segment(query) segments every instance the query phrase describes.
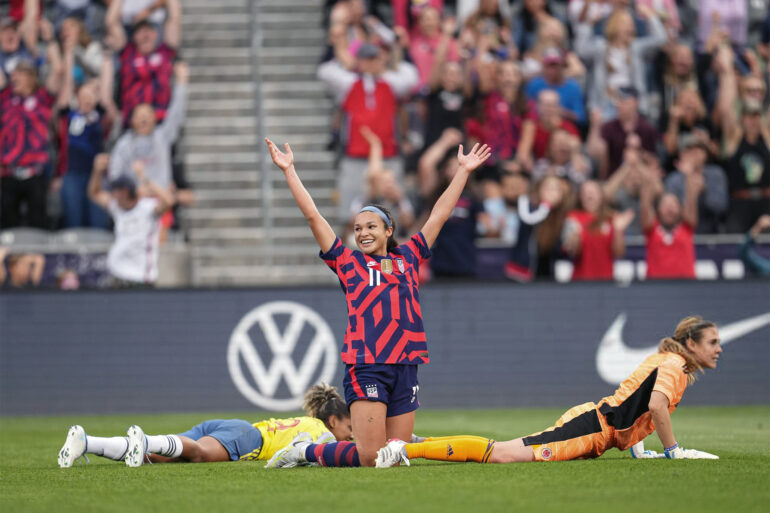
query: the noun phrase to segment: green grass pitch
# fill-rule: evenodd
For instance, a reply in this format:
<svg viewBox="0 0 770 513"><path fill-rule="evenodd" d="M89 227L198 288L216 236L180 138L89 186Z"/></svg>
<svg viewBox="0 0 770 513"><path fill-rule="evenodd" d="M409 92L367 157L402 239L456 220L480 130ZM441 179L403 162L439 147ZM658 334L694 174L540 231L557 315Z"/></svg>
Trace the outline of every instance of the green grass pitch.
<svg viewBox="0 0 770 513"><path fill-rule="evenodd" d="M89 464L59 470L55 459L70 424L81 423L90 435L120 436L131 423L138 423L150 434L178 433L207 418L262 418L250 413L227 413L20 418L0 418L0 511L85 512L291 512L349 512L389 511L398 512L583 511L642 512L767 511L770 504L770 406L734 407L683 407L673 415L674 430L681 445L720 454L720 461L631 460L630 455L613 449L597 460L569 462L490 465L414 461L412 468L374 469L303 468L284 470L265 470L262 462L148 465L135 469L94 456ZM424 435L477 434L505 440L549 427L563 411L554 409L418 411L416 432ZM649 449L662 450L655 434L645 442Z"/></svg>

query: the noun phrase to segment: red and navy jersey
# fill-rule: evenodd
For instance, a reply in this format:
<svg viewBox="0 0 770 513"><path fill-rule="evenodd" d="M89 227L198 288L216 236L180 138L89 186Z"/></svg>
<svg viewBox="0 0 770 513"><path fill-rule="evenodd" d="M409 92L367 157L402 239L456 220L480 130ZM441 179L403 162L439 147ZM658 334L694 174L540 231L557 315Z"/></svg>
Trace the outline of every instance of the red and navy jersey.
<svg viewBox="0 0 770 513"><path fill-rule="evenodd" d="M49 156L50 132L49 127L55 98L43 87L39 87L32 95L24 97L14 94L9 85L0 92L0 163L2 167L4 176L11 173L10 167L42 166L48 162Z"/></svg>
<svg viewBox="0 0 770 513"><path fill-rule="evenodd" d="M150 105L154 108L158 121L162 121L165 117L171 98L172 91L171 82L173 74L173 62L177 52L165 43L160 45L156 50L146 55L140 54L133 43L127 43L120 55L120 69L121 103L123 118L126 125L130 123L131 112L137 105L145 103Z"/></svg>
<svg viewBox="0 0 770 513"><path fill-rule="evenodd" d="M418 232L406 243L396 247L385 256L366 255L360 251L344 247L338 236L329 251L319 255L337 275L346 297L349 319L342 352L342 361L347 364L420 364L429 362L426 339L419 300L419 266L432 256L422 232Z"/></svg>

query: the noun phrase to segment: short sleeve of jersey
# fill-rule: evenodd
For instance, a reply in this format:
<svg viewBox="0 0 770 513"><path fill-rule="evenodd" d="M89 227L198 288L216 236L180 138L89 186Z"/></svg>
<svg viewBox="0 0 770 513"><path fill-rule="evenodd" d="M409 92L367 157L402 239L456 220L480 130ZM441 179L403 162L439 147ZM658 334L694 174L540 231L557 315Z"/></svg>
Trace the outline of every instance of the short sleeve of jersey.
<svg viewBox="0 0 770 513"><path fill-rule="evenodd" d="M688 382L687 375L684 371L684 361L679 355L672 354L662 362L658 368L656 381L652 390L663 393L669 400L670 407L674 407L680 402Z"/></svg>
<svg viewBox="0 0 770 513"><path fill-rule="evenodd" d="M320 251L319 256L327 265L332 270L339 274L342 269L342 267L349 258L352 251L343 245L340 238L336 237L330 249L326 252Z"/></svg>
<svg viewBox="0 0 770 513"><path fill-rule="evenodd" d="M425 238L422 232L418 232L406 243L398 247L403 252L411 252L420 264L421 264L432 256L432 252L428 246Z"/></svg>

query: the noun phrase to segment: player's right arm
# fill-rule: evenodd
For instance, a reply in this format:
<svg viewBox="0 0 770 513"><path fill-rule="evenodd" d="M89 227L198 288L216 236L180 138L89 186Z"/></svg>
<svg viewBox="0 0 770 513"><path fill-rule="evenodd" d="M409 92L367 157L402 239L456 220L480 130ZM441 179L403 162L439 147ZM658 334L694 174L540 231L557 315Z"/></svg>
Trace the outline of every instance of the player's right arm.
<svg viewBox="0 0 770 513"><path fill-rule="evenodd" d="M285 144L285 153L279 150L275 143L265 137L273 162L283 171L292 194L298 206L307 220L313 234L323 253L327 253L332 247L336 239L336 235L326 219L322 216L309 193L302 183L297 174L294 165L294 157L288 143Z"/></svg>
<svg viewBox="0 0 770 513"><path fill-rule="evenodd" d="M669 399L665 394L654 389L651 394L648 406L657 433L665 449L676 445L676 440L673 433L669 410Z"/></svg>

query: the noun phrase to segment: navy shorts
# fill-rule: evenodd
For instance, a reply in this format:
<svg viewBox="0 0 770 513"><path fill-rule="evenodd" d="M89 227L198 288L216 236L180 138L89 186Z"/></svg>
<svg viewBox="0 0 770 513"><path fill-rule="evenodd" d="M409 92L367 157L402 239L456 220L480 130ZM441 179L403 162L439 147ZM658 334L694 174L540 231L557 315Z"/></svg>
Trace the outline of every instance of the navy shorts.
<svg viewBox="0 0 770 513"><path fill-rule="evenodd" d="M186 437L196 441L205 436L214 437L228 452L231 460L238 460L245 456L249 459L256 459L263 444L262 435L260 431L247 421L238 419L231 419L225 420L216 419L205 421L178 435Z"/></svg>
<svg viewBox="0 0 770 513"><path fill-rule="evenodd" d="M380 364L359 364L353 365L347 364L343 381L346 402L348 406L358 400L365 400L385 403L387 407L387 418L414 411L420 406L417 396L419 389L417 374L418 365Z"/></svg>

